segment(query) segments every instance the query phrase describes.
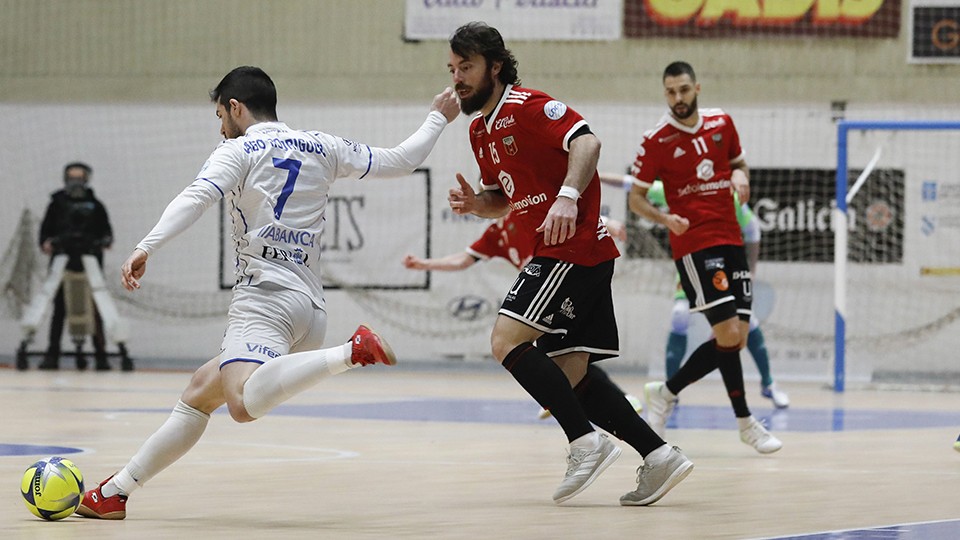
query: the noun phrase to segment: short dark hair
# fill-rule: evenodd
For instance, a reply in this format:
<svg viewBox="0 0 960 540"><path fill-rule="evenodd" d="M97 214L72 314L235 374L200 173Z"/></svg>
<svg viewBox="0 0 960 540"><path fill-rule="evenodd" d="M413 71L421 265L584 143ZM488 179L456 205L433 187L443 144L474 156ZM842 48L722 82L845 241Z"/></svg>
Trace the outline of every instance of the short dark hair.
<svg viewBox="0 0 960 540"><path fill-rule="evenodd" d="M668 77L676 77L685 74L689 75L691 81L696 82L696 76L694 70L691 65L686 62L680 61L675 61L667 66L664 71L662 80L664 80Z"/></svg>
<svg viewBox="0 0 960 540"><path fill-rule="evenodd" d="M83 171L85 180L89 180L89 178L92 173L92 168L84 162L76 161L75 162L71 162L65 165L63 171L64 181L66 182L68 178L67 174L70 169L78 168Z"/></svg>
<svg viewBox="0 0 960 540"><path fill-rule="evenodd" d="M521 84L517 69L518 63L510 50L506 48L504 41L499 31L483 22L476 21L465 24L457 29L449 40L451 51L462 58L467 58L474 54L481 54L486 60L489 67L495 62L501 62L501 69L497 76L502 84Z"/></svg>
<svg viewBox="0 0 960 540"><path fill-rule="evenodd" d="M211 101L229 108L229 100L234 99L244 104L254 117L260 119L277 120L276 112L277 96L276 88L271 78L261 68L249 66L242 66L231 70L209 94Z"/></svg>

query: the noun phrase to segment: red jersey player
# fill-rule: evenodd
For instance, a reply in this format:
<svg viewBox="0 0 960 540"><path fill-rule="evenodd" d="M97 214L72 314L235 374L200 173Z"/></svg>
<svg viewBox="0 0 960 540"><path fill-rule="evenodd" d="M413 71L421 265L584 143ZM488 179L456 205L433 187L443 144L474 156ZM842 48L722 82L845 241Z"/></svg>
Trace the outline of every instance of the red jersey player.
<svg viewBox="0 0 960 540"><path fill-rule="evenodd" d="M751 312L752 284L740 227L733 211L735 189L744 204L749 198L749 174L737 130L730 116L717 109L698 109L697 102L700 87L692 67L684 62L674 62L665 69L662 81L670 110L654 129L645 134L630 173L638 180L628 197L631 209L646 218L666 226L670 231L670 244L682 286L691 304L691 311L702 311L712 327L715 338L699 346L675 375L665 382L649 382L645 387L650 425L661 434L681 390L716 369L720 371L740 429L741 440L761 453L776 452L783 444L765 429L751 414L746 402L739 352L746 342ZM660 212L646 198L648 187L657 177L662 181L669 213Z"/></svg>
<svg viewBox="0 0 960 540"><path fill-rule="evenodd" d="M469 127L469 137L481 174L482 192L476 193L462 175L457 175L459 186L449 191L450 207L456 212L497 218L511 211L522 232L533 238L533 258L523 269L503 301L491 337L493 355L541 406L551 411L570 441L567 473L552 498L559 504L582 492L620 455L620 447L595 431L591 422L628 443L644 457L637 488L619 499L623 505L648 505L660 499L692 470L693 464L675 447L671 448L644 422L610 378L592 362L620 354L610 286L618 250L599 217L600 189L596 167L601 145L582 116L562 102L538 90L521 87L514 58L496 29L475 21L458 28L450 40L449 68L464 114L478 113Z"/></svg>
<svg viewBox="0 0 960 540"><path fill-rule="evenodd" d="M508 213L506 217L497 220L485 229L480 238L475 241L464 251L437 258L425 259L408 254L403 258L403 264L407 269L422 270L453 271L464 270L480 260L486 260L499 257L507 260L519 270L532 258L533 248L527 239L528 235L519 234L520 230L512 215Z"/></svg>
<svg viewBox="0 0 960 540"><path fill-rule="evenodd" d="M447 271L458 271L468 268L480 260L487 260L500 257L508 261L520 271L533 256L533 247L527 239L528 235L520 235L521 230L510 213L505 217L497 220L485 229L481 236L463 251L436 258L421 258L411 254L405 255L402 262L406 268L416 270ZM600 218L613 238L626 240L626 230L624 224L616 220Z"/></svg>

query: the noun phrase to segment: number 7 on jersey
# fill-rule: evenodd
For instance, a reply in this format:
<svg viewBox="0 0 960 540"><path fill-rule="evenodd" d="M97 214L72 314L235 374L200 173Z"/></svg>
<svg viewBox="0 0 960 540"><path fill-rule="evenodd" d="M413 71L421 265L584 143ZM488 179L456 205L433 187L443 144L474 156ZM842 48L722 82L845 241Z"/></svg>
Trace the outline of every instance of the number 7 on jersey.
<svg viewBox="0 0 960 540"><path fill-rule="evenodd" d="M277 203L274 209L274 217L279 220L286 202L289 197L292 193L303 162L293 159L283 159L273 158L273 164L275 168L288 170L287 178L280 195L277 200Z"/></svg>

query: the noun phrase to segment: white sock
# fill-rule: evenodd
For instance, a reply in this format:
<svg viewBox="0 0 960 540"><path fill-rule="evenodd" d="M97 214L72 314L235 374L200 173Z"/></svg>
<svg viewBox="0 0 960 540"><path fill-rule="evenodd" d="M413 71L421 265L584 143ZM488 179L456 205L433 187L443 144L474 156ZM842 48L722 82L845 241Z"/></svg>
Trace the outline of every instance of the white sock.
<svg viewBox="0 0 960 540"><path fill-rule="evenodd" d="M753 420L752 414L751 416L741 418L737 418L738 427L740 431L747 429L751 424Z"/></svg>
<svg viewBox="0 0 960 540"><path fill-rule="evenodd" d="M644 459L645 464L655 465L664 461L670 456L671 448L668 444L664 444L648 454Z"/></svg>
<svg viewBox="0 0 960 540"><path fill-rule="evenodd" d="M669 401L676 400L678 396L669 390L665 383L660 388L661 396L665 398Z"/></svg>
<svg viewBox="0 0 960 540"><path fill-rule="evenodd" d="M599 432L593 431L576 439L570 443L571 450L575 449L592 450L596 449L600 444L600 437Z"/></svg>
<svg viewBox="0 0 960 540"><path fill-rule="evenodd" d="M157 474L180 458L195 445L202 435L211 417L179 400L166 422L147 439L127 465L102 487L103 497L109 497L118 493L126 495L130 494Z"/></svg>
<svg viewBox="0 0 960 540"><path fill-rule="evenodd" d="M243 402L248 414L254 418L260 418L271 410L291 397L315 385L322 379L348 370L356 366L351 361L352 341L343 345L330 348L282 355L270 360L256 369L243 386Z"/></svg>

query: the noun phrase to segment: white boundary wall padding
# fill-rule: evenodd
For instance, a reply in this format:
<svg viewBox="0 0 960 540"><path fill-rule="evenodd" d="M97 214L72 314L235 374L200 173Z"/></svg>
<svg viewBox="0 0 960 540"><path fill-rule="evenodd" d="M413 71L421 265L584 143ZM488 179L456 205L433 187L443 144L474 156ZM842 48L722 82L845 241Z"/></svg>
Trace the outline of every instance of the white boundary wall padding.
<svg viewBox="0 0 960 540"><path fill-rule="evenodd" d="M840 393L845 391L847 371L847 341L848 221L848 205L855 195L859 186L866 178L875 164L879 155L880 148L864 170L853 189L848 193L847 181L849 172L848 145L848 135L851 130L896 131L921 131L960 130L960 121L926 121L922 120L882 121L856 121L840 120L837 125L836 208L834 212L836 223L835 231L834 274L835 333L834 348L834 391ZM877 294L884 294L878 290Z"/></svg>

